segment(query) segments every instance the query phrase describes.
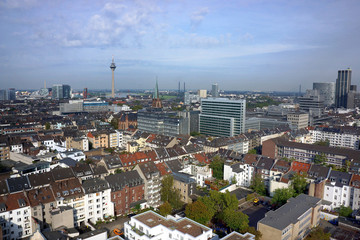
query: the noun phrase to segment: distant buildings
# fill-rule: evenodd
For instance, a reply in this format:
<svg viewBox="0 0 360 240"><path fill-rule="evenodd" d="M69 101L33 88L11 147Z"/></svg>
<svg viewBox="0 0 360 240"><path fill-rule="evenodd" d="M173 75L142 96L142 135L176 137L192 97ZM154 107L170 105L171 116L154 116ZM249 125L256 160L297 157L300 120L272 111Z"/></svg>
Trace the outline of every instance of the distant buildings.
<svg viewBox="0 0 360 240"><path fill-rule="evenodd" d="M219 96L219 88L217 83L213 83L215 84L212 84L212 97L214 98L218 98Z"/></svg>
<svg viewBox="0 0 360 240"><path fill-rule="evenodd" d="M55 84L57 85L53 85L52 90L52 98L55 99L70 99L71 97L71 87L69 85Z"/></svg>
<svg viewBox="0 0 360 240"><path fill-rule="evenodd" d="M308 127L309 118L309 114L308 113L294 112L295 113L291 113L287 114L287 120L297 129L305 128Z"/></svg>
<svg viewBox="0 0 360 240"><path fill-rule="evenodd" d="M178 114L182 113L160 111L152 110L147 111L139 111L137 117L138 129L142 131L169 136L176 136L180 134L184 134L186 135L190 134L190 117L184 117Z"/></svg>
<svg viewBox="0 0 360 240"><path fill-rule="evenodd" d="M338 73L338 77L336 81L335 101L335 103L336 107L341 108L341 107L346 108L347 108L348 92L349 94L351 83L351 77L352 71L349 67L347 70L339 70Z"/></svg>
<svg viewBox="0 0 360 240"><path fill-rule="evenodd" d="M224 98L213 98L209 99L201 99L201 104L200 125L200 132L207 135L220 137L223 136L234 136L243 133L245 130L245 120L246 104L246 100L231 100Z"/></svg>
<svg viewBox="0 0 360 240"><path fill-rule="evenodd" d="M0 101L3 100L16 100L16 95L15 90L14 88L10 88L6 90L0 90Z"/></svg>
<svg viewBox="0 0 360 240"><path fill-rule="evenodd" d="M328 82L324 83L316 82L318 83L313 83L313 90L317 90L318 93L320 97L320 101L321 99L323 101L325 106L330 106L335 104L335 82Z"/></svg>

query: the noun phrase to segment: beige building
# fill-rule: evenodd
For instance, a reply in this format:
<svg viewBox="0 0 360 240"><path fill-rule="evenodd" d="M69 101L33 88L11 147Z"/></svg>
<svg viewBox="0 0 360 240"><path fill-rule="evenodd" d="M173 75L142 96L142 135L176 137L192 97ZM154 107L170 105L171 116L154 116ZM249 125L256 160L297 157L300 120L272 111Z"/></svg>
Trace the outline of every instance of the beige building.
<svg viewBox="0 0 360 240"><path fill-rule="evenodd" d="M179 191L182 203L183 202L188 203L192 203L192 200L190 196L193 195L196 189L196 182L190 175L183 173L174 172L173 175L174 179L173 184L173 188Z"/></svg>
<svg viewBox="0 0 360 240"><path fill-rule="evenodd" d="M206 98L207 96L207 90L206 90L200 89L202 90L198 90L198 94L200 98Z"/></svg>
<svg viewBox="0 0 360 240"><path fill-rule="evenodd" d="M6 160L10 158L10 148L8 144L6 143L0 143L0 160Z"/></svg>
<svg viewBox="0 0 360 240"><path fill-rule="evenodd" d="M108 148L109 146L109 136L107 133L103 132L89 132L87 136L90 143L92 143L92 147L95 148L99 148L103 147L104 148Z"/></svg>
<svg viewBox="0 0 360 240"><path fill-rule="evenodd" d="M275 211L271 211L267 212L264 218L257 223L257 228L262 234L262 239L281 240L291 240L304 239L308 234L311 230L311 228L318 226L320 219L320 213L319 213L322 208L322 199L313 197L303 194L302 194L294 198L289 199L287 203Z"/></svg>
<svg viewBox="0 0 360 240"><path fill-rule="evenodd" d="M308 127L309 118L309 114L307 113L302 113L299 112L295 113L291 113L287 114L287 121L291 122L292 125L296 126L297 129L305 128Z"/></svg>
<svg viewBox="0 0 360 240"><path fill-rule="evenodd" d="M86 137L78 138L70 137L66 137L66 148L69 149L76 149L84 151L89 151L89 142L87 138Z"/></svg>

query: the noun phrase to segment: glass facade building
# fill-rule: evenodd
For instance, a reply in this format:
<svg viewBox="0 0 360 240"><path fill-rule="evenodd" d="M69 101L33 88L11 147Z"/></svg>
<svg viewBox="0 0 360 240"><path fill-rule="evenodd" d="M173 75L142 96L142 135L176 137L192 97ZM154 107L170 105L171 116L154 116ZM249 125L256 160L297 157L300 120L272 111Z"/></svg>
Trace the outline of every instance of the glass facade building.
<svg viewBox="0 0 360 240"><path fill-rule="evenodd" d="M201 99L201 112L199 122L200 133L207 135L220 137L223 136L235 136L244 132L245 130L245 120L246 104L246 100L230 100L226 98L211 98L207 99Z"/></svg>
<svg viewBox="0 0 360 240"><path fill-rule="evenodd" d="M351 78L352 70L350 69L346 69L348 70L339 70L338 73L338 77L336 81L336 85L335 102L336 107L340 108L341 107L347 108L347 101L349 90L350 92Z"/></svg>

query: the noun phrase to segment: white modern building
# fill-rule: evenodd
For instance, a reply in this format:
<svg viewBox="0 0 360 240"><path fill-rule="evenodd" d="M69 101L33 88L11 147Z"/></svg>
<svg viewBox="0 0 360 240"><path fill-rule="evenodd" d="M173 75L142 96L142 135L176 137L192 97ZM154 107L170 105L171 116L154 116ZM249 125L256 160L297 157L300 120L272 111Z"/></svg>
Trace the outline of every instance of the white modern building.
<svg viewBox="0 0 360 240"><path fill-rule="evenodd" d="M230 100L226 98L211 98L207 99L201 99L201 113L199 117L199 127L202 134L213 136L222 137L230 137L238 135L245 131L245 120L246 104L246 100Z"/></svg>
<svg viewBox="0 0 360 240"><path fill-rule="evenodd" d="M218 239L218 236L212 233L212 229L205 226L185 217L183 218L179 218L168 215L166 218L152 211L147 211L147 212L131 217L130 221L124 224L124 233L126 238L130 240L170 240L174 239L179 240L213 240Z"/></svg>
<svg viewBox="0 0 360 240"><path fill-rule="evenodd" d="M58 155L59 160L60 159L67 158L71 158L77 161L85 160L86 156L85 155L82 151L74 149L69 151L64 152L60 152Z"/></svg>
<svg viewBox="0 0 360 240"><path fill-rule="evenodd" d="M244 163L237 162L239 163L226 162L224 165L224 180L228 180L230 182L236 181L236 185L238 186L249 187L251 183L251 180L254 174L254 166Z"/></svg>

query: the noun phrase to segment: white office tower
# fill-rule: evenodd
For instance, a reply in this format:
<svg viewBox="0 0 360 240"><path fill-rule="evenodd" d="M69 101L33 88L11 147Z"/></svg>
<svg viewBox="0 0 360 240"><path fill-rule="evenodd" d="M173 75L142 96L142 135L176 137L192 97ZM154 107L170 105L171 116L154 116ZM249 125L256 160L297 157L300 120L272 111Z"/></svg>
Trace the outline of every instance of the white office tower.
<svg viewBox="0 0 360 240"><path fill-rule="evenodd" d="M201 133L206 135L215 136L235 136L240 134L244 132L245 128L245 120L246 104L246 100L230 100L226 98L213 98L209 99L201 99L201 111L199 124Z"/></svg>

